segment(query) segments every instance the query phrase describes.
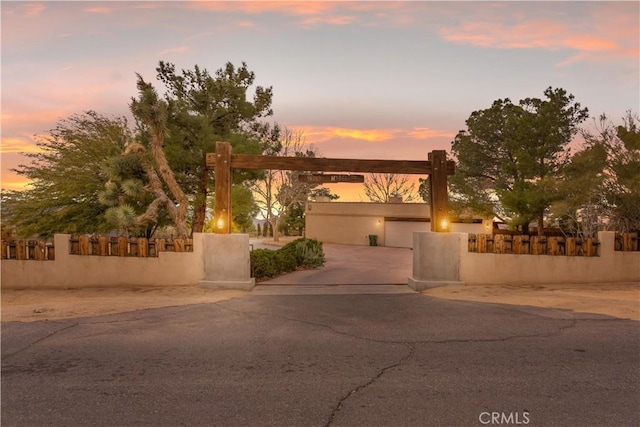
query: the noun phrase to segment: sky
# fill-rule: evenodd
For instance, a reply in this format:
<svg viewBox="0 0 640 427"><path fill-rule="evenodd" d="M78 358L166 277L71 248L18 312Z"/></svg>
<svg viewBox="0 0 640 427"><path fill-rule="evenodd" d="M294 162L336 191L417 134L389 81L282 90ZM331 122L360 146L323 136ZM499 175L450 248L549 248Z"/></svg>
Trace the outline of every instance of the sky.
<svg viewBox="0 0 640 427"><path fill-rule="evenodd" d="M473 111L489 108L494 100L508 98L515 102L526 97L541 97L548 86L565 88L595 118L604 112L618 123L627 110L640 111L639 1L618 2L435 2L431 1L245 2L30 2L1 1L1 188L22 190L28 182L10 170L26 160L22 153L38 150L35 141L68 116L91 109L109 116L130 116L129 103L136 94L136 72L161 89L154 70L160 60L175 64L177 69L193 69L195 64L213 73L228 62L239 66L243 60L256 76L255 85L273 86L273 116L267 120L302 131L323 157L370 159L423 160L433 149L451 150L451 141ZM331 187L345 201L365 200L362 185L338 184Z"/></svg>

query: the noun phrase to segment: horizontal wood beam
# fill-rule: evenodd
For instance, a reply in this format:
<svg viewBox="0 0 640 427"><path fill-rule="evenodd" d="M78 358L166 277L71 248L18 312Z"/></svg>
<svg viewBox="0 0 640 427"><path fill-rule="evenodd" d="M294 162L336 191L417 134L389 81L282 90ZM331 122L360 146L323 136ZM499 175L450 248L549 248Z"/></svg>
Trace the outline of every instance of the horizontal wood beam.
<svg viewBox="0 0 640 427"><path fill-rule="evenodd" d="M377 173L416 174L423 175L432 174L432 161L384 160L365 160L297 157L286 157L232 154L231 159L231 167L241 169L288 170L319 172L344 172ZM216 153L206 153L206 167L215 168ZM453 174L455 169L455 161L446 161L447 175Z"/></svg>

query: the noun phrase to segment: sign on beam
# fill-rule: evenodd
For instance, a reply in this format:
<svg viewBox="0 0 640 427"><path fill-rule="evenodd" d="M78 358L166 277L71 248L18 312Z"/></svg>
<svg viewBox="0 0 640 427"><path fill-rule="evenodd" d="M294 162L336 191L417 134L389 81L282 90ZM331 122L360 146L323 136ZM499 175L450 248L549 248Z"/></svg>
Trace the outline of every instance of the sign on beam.
<svg viewBox="0 0 640 427"><path fill-rule="evenodd" d="M326 183L364 183L364 175L333 174L301 174L298 178L300 182L305 183L319 183L317 184Z"/></svg>

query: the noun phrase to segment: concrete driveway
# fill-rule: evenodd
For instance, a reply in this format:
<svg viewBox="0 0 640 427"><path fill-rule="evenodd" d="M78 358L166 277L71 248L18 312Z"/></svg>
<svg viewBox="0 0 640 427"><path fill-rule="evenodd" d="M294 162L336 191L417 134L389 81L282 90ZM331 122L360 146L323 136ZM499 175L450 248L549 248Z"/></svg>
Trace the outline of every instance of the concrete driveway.
<svg viewBox="0 0 640 427"><path fill-rule="evenodd" d="M326 262L325 266L319 269L294 272L259 284L262 285L300 285L304 286L325 285L407 285L408 279L412 273L413 252L409 249L399 248L360 246L329 244L324 243L323 248L325 252Z"/></svg>
<svg viewBox="0 0 640 427"><path fill-rule="evenodd" d="M27 323L2 322L2 426L474 426L502 424L540 426L640 426L640 348L638 322L598 315L578 314L560 310L442 300L418 294L388 295L263 295L253 292L237 298L213 303L134 311L121 314Z"/></svg>

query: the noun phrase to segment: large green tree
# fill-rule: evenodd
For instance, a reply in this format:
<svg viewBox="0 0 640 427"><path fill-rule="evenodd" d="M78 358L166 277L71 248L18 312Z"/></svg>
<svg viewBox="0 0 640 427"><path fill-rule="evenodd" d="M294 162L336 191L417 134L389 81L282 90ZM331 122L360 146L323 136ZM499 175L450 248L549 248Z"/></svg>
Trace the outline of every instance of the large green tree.
<svg viewBox="0 0 640 427"><path fill-rule="evenodd" d="M164 150L178 182L189 198L193 211L192 232L202 232L205 221L208 195L213 182L205 163L205 153L214 151L216 141L230 141L234 153L259 154L264 150L259 140L268 132L268 126L259 120L272 114L272 87L254 86L255 75L244 62L239 68L229 63L212 74L196 65L193 69L177 71L174 64L160 61L157 69L157 78L164 86L164 100L167 105L167 131L164 141ZM257 178L257 172L234 172L234 183L240 183L249 178Z"/></svg>
<svg viewBox="0 0 640 427"><path fill-rule="evenodd" d="M451 179L452 197L475 210L479 214L494 215L526 230L530 222L537 220L539 233L543 232L544 216L550 205L560 197L557 187L557 180L570 158L568 145L579 130L578 125L588 117L588 110L575 101L573 96L562 89L549 87L544 92L544 98L527 98L514 105L509 99L497 99L490 108L473 112L466 121L467 129L459 132L452 143L452 152L458 163L456 173Z"/></svg>
<svg viewBox="0 0 640 427"><path fill-rule="evenodd" d="M597 158L584 162L580 168L584 176L579 177L580 171L568 177L572 189L581 188L577 185L583 181L590 181L588 185L583 185L584 191L577 195L591 195L591 197L577 198L574 207L583 218L585 212L589 212L607 227L619 231L640 231L640 118L630 110L617 127L604 113L594 124L594 130L584 130L583 135L587 146L582 154L597 153ZM571 200L571 194L563 194L564 199Z"/></svg>
<svg viewBox="0 0 640 427"><path fill-rule="evenodd" d="M552 217L557 220L561 229L570 234L585 237L593 237L604 225L603 220L606 215L606 197L604 192L605 172L607 157L606 148L601 144L594 144L584 148L573 155L570 162L563 170L560 177L557 181L557 189L560 196L551 206Z"/></svg>
<svg viewBox="0 0 640 427"><path fill-rule="evenodd" d="M109 162L123 153L132 136L126 119L122 117L107 117L94 111L88 111L62 120L45 136L38 138L39 152L26 154L31 161L14 169L17 174L31 180L28 189L21 191L2 191L2 220L15 228L20 236L50 236L56 233L88 233L111 230L104 213L110 207L101 201L101 195L109 178L106 171L110 168ZM142 177L139 164L132 164L127 172L130 178Z"/></svg>

